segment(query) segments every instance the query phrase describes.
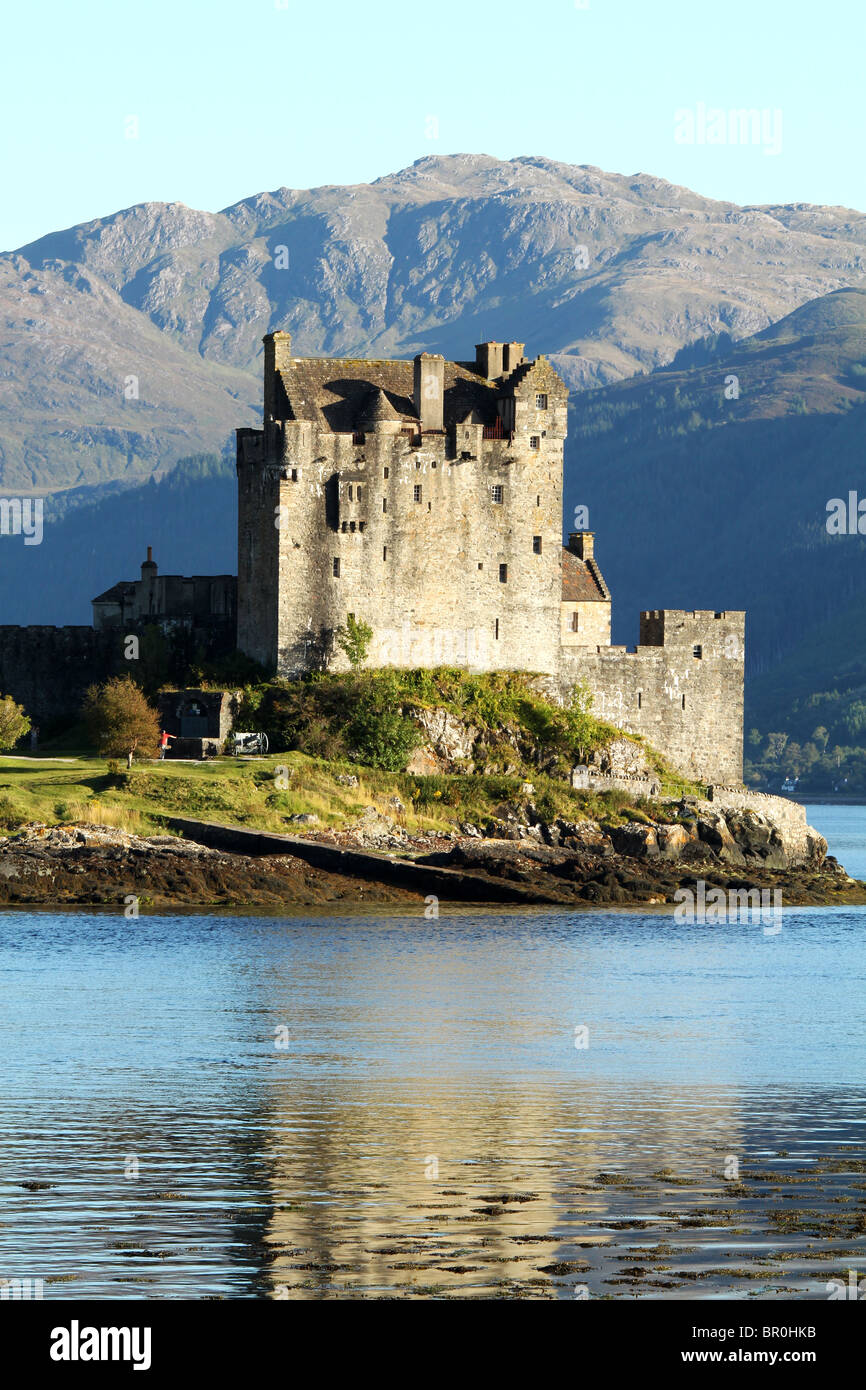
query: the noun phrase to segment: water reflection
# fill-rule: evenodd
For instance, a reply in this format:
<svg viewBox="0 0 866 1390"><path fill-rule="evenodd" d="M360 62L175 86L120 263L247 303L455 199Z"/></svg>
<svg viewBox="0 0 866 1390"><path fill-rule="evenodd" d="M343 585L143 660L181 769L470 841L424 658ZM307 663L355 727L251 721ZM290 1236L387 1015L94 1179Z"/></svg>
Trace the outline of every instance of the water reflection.
<svg viewBox="0 0 866 1390"><path fill-rule="evenodd" d="M770 940L751 926L677 928L662 914L458 913L439 919L166 917L127 922L110 915L2 914L0 921L4 1031L16 1043L7 1056L0 1110L0 1278L45 1278L47 1297L574 1297L582 1294L632 1297L825 1297L825 1279L861 1264L864 1231L863 1105L864 911L803 910L786 914L783 932ZM574 1026L587 1026L589 1047L574 1048Z"/></svg>

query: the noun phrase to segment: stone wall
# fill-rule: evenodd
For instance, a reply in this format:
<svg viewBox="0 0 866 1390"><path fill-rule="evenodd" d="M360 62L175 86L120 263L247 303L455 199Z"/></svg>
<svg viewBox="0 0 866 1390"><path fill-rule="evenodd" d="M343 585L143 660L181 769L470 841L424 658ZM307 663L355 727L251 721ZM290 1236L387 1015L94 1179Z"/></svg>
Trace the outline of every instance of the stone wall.
<svg viewBox="0 0 866 1390"><path fill-rule="evenodd" d="M790 828L807 825L805 805L776 795L746 789L742 786L710 784L707 789L707 800L724 809L737 809L754 810L766 815L773 820Z"/></svg>
<svg viewBox="0 0 866 1390"><path fill-rule="evenodd" d="M166 620L154 624L134 623L97 629L83 626L0 626L0 695L9 695L24 708L33 723L43 728L53 722L70 722L77 719L87 688L114 675L128 675L141 683L141 666L129 654L128 637L135 635L141 643L149 626L157 626L167 638L169 664L185 666L195 653L202 651L211 658L234 651L234 619L209 619L203 627Z"/></svg>
<svg viewBox="0 0 866 1390"><path fill-rule="evenodd" d="M744 614L740 612L688 612L668 610L641 614L641 643L633 652L624 647L563 649L558 681L547 684L550 693L561 699L567 698L576 682L586 685L593 695L593 711L599 718L647 739L679 772L697 781L741 782L744 673Z"/></svg>
<svg viewBox="0 0 866 1390"><path fill-rule="evenodd" d="M632 775L600 772L586 765L579 765L572 770L571 785L576 790L593 792L622 791L634 796L643 797L656 797L661 789L659 778L646 775Z"/></svg>
<svg viewBox="0 0 866 1390"><path fill-rule="evenodd" d="M54 721L74 718L79 710L88 686L120 670L124 661L121 635L116 632L99 632L86 626L1 626L0 631L0 694L9 695L24 708L34 724L42 728Z"/></svg>

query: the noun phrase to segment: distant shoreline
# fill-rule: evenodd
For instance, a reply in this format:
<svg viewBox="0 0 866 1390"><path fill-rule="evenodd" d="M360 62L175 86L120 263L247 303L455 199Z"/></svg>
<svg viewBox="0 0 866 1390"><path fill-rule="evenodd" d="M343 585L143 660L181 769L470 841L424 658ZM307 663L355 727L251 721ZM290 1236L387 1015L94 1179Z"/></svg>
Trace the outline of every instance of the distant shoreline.
<svg viewBox="0 0 866 1390"><path fill-rule="evenodd" d="M788 794L789 798L804 806L813 805L845 805L866 807L866 802L859 797L827 796L816 796L804 797Z"/></svg>

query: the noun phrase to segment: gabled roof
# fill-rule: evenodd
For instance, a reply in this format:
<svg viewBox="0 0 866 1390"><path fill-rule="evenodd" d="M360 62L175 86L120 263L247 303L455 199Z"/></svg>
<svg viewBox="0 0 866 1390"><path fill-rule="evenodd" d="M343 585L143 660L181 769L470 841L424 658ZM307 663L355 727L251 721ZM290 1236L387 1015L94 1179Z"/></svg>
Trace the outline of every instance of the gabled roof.
<svg viewBox="0 0 866 1390"><path fill-rule="evenodd" d="M337 433L358 430L370 404L372 387L394 413L381 418L405 418L409 423L418 419L414 403L414 366L413 361L311 358L292 360L280 369L279 376L285 399L279 403L287 419L314 421L319 426ZM492 423L497 417L496 404L501 388L482 379L473 368L461 363L446 361L444 365L444 421L446 428L463 420L470 411L477 410L484 423Z"/></svg>
<svg viewBox="0 0 866 1390"><path fill-rule="evenodd" d="M562 568L562 602L610 601L610 594L594 559L582 560L570 550L564 546Z"/></svg>
<svg viewBox="0 0 866 1390"><path fill-rule="evenodd" d="M91 600L92 603L120 603L127 594L134 590L135 585L135 581L119 581L101 594Z"/></svg>

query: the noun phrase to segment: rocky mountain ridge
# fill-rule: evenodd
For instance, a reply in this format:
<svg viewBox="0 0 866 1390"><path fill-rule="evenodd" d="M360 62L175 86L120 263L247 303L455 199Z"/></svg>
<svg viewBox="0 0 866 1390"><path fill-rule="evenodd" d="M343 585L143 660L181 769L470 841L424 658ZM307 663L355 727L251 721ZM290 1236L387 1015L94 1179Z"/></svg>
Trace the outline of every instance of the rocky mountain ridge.
<svg viewBox="0 0 866 1390"><path fill-rule="evenodd" d="M866 270L866 216L852 210L801 205L744 208L707 198L648 175L624 176L531 156L502 161L480 154L428 158L370 184L260 193L215 214L172 204L144 204L49 235L0 258L0 490L47 490L152 472L186 453L226 448L233 426L251 424L259 408L257 362L262 334L276 326L292 332L298 355L409 356L423 349L462 359L481 337L525 339L531 352L545 351L574 389L603 384L670 362L679 349L708 334L729 333L735 338L755 333L811 298L862 281Z"/></svg>

